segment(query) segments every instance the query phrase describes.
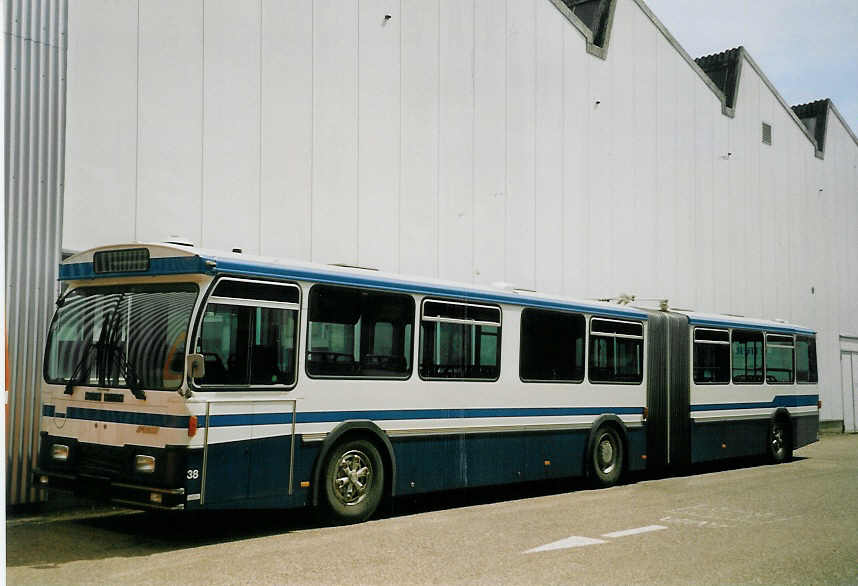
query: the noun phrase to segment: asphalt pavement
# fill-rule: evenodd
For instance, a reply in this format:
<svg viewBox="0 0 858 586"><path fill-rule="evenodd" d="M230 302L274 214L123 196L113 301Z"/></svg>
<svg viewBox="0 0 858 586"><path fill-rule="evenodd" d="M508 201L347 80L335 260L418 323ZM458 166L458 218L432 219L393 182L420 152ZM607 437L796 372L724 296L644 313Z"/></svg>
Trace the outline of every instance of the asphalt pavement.
<svg viewBox="0 0 858 586"><path fill-rule="evenodd" d="M9 584L245 584L462 584L570 584L695 583L858 584L858 435L834 435L796 452L796 460L779 466L747 460L693 469L689 474L651 478L640 476L611 489L593 490L576 481L457 492L395 502L392 510L364 524L342 527L323 526L310 511L249 511L167 515L101 508L13 518L7 521L7 579Z"/></svg>

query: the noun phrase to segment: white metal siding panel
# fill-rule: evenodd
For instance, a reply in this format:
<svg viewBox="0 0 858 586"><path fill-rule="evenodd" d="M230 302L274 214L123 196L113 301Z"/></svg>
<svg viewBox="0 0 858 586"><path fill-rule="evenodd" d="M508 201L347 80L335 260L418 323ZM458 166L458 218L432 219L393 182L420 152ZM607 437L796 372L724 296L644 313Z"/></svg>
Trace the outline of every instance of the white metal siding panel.
<svg viewBox="0 0 858 586"><path fill-rule="evenodd" d="M535 1L523 2L508 0L507 5L508 22L507 119L508 130L507 145L507 214L505 255L506 259L505 280L517 286L534 288L534 234L535 140L536 40Z"/></svg>
<svg viewBox="0 0 858 586"><path fill-rule="evenodd" d="M439 82L439 192L438 207L439 229L437 242L439 261L438 273L441 278L472 282L474 225L473 220L473 131L474 95L473 56L474 6L472 2L461 2L457 0L442 0L440 9Z"/></svg>
<svg viewBox="0 0 858 586"><path fill-rule="evenodd" d="M506 82L507 4L491 0L475 0L475 23L474 90L475 94L474 129L474 281L483 283L502 282L505 278L506 208L507 204L506 183L506 115L507 101Z"/></svg>
<svg viewBox="0 0 858 586"><path fill-rule="evenodd" d="M240 11L228 0L207 1L204 6L205 43L204 54L204 100L203 205L203 240L207 246L229 250L236 246L248 252L259 252L260 202L260 123L259 93L260 55L260 6L258 2L243 4Z"/></svg>
<svg viewBox="0 0 858 586"><path fill-rule="evenodd" d="M676 282L679 277L675 272L676 258L675 224L677 220L674 204L676 196L676 172L679 163L676 156L677 133L678 129L676 113L678 98L676 70L680 62L674 51L664 38L658 37L656 82L658 90L658 98L656 108L658 128L653 147L656 152L658 173L656 188L656 204L651 225L654 229L655 253L652 267L662 288L672 293L676 292Z"/></svg>
<svg viewBox="0 0 858 586"><path fill-rule="evenodd" d="M563 113L562 117L563 137L563 219L564 228L563 257L561 269L563 274L563 293L575 296L584 296L589 292L588 254L590 243L587 227L589 212L589 193L587 189L590 170L588 163L589 150L588 137L589 112L592 107L589 97L589 77L585 74L588 61L593 58L585 52L585 40L578 30L570 26L564 26L563 39Z"/></svg>
<svg viewBox="0 0 858 586"><path fill-rule="evenodd" d="M632 291L639 292L641 285L635 267L641 265L636 260L635 241L638 237L637 222L637 206L634 195L634 154L636 150L634 140L635 88L629 86L629 80L634 80L635 55L634 46L634 22L632 13L627 10L615 11L611 39L611 49L613 58L605 62L609 69L605 98L601 98L602 102L594 112L598 112L604 125L603 130L612 138L602 158L605 165L601 172L605 174L607 189L611 196L602 202L606 207L598 207L604 214L606 231L603 236L611 241L607 257L608 273L602 271L605 289L596 293L599 297L614 296ZM622 283L618 283L617 275L623 275Z"/></svg>
<svg viewBox="0 0 858 586"><path fill-rule="evenodd" d="M67 6L65 1L17 2L4 3L4 161L4 259L5 343L8 357L6 375L5 473L6 505L14 505L37 501L41 495L31 487L30 476L37 457L41 408L40 384L43 347L56 291L57 265L60 259L62 220L63 176L66 102Z"/></svg>
<svg viewBox="0 0 858 586"><path fill-rule="evenodd" d="M654 258L655 252L654 231L645 237L640 230L644 226L651 230L657 215L658 171L657 149L653 148L653 142L658 133L658 108L659 92L657 81L657 54L660 35L640 10L630 10L630 14L633 19L632 43L633 51L633 69L631 90L627 87L622 90L633 94L633 148L622 165L633 170L633 183L629 193L634 200L635 210L635 234L632 244L635 257ZM638 263L632 272L637 294L643 297L656 297L662 294L662 285L651 263Z"/></svg>
<svg viewBox="0 0 858 586"><path fill-rule="evenodd" d="M534 276L536 289L546 291L561 291L563 284L562 272L563 260L562 254L564 225L563 220L563 127L561 123L563 116L563 29L566 23L556 18L556 9L548 2L536 1L536 26L537 34L536 57L535 154L534 223Z"/></svg>
<svg viewBox="0 0 858 586"><path fill-rule="evenodd" d="M184 236L196 243L201 243L202 228L199 220L202 200L202 112L200 104L202 94L203 32L203 5L201 0L149 0L139 3L139 69L137 113L139 120L137 183L138 197L137 204L136 237L145 241L163 241L174 235Z"/></svg>
<svg viewBox="0 0 858 586"><path fill-rule="evenodd" d="M399 211L401 114L400 101L400 76L401 18L398 0L364 0L359 3L359 30L358 34L359 78L358 132L359 142L358 193L358 261L360 265L376 267L383 270L398 270L399 246Z"/></svg>
<svg viewBox="0 0 858 586"><path fill-rule="evenodd" d="M358 224L358 184L357 63L358 24L357 3L328 0L313 4L314 18L314 136L313 173L312 260L322 262L357 264Z"/></svg>
<svg viewBox="0 0 858 586"><path fill-rule="evenodd" d="M137 5L129 2L93 2L75 3L69 13L69 59L68 110L71 114L67 127L67 149L74 164L67 166L65 208L64 215L65 227L64 248L79 250L92 246L95 239L101 243L136 239L137 124Z"/></svg>
<svg viewBox="0 0 858 586"><path fill-rule="evenodd" d="M399 268L402 272L437 276L438 192L439 141L438 134L440 93L439 88L439 4L420 0L405 0L402 5L402 33L403 37L402 58L402 184L400 206L401 224L399 249L400 253Z"/></svg>
<svg viewBox="0 0 858 586"><path fill-rule="evenodd" d="M261 252L268 255L302 259L311 259L311 235L313 147L313 5L301 0L265 0L262 5L262 25L261 36L262 58L261 86L262 90L261 212Z"/></svg>

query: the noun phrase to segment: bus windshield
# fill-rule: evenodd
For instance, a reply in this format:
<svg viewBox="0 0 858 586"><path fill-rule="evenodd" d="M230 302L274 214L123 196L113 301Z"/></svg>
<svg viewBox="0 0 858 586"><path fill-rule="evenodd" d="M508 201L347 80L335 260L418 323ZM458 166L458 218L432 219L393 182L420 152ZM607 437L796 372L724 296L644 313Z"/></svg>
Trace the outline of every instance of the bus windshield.
<svg viewBox="0 0 858 586"><path fill-rule="evenodd" d="M140 389L176 390L182 381L188 327L199 287L191 283L84 287L73 290L60 301L49 332L45 362L45 378L48 383L106 387L128 387L136 396Z"/></svg>

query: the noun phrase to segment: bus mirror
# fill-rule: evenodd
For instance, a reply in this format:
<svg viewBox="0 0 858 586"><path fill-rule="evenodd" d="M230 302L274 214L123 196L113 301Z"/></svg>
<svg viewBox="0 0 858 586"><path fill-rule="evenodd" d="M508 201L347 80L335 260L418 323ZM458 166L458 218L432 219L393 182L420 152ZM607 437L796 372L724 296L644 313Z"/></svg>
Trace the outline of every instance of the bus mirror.
<svg viewBox="0 0 858 586"><path fill-rule="evenodd" d="M189 354L187 357L187 371L191 379L197 379L205 377L205 362L203 354Z"/></svg>

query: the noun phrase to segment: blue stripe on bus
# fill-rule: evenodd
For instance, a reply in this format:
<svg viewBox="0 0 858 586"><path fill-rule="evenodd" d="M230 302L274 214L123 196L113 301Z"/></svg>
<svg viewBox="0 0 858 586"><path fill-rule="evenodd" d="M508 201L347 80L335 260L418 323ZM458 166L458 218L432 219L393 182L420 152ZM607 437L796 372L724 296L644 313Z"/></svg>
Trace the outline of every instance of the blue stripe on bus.
<svg viewBox="0 0 858 586"><path fill-rule="evenodd" d="M724 319L708 319L693 317L689 317L689 324L697 326L705 326L725 328L737 328L772 332L806 334L815 334L815 331L798 326L751 323Z"/></svg>
<svg viewBox="0 0 858 586"><path fill-rule="evenodd" d="M185 257L151 258L148 271L142 272L94 273L93 262L85 262L59 265L59 280L87 279L120 277L149 276L202 273L206 271L205 260L198 256Z"/></svg>
<svg viewBox="0 0 858 586"><path fill-rule="evenodd" d="M640 414L643 407L574 407L570 408L509 408L453 409L382 410L348 411L300 412L296 415L296 423L320 423L362 419L381 421L388 420L457 419L513 417L536 417L614 414ZM71 419L186 429L190 416L169 415L149 413L117 411L75 407L67 407L65 417ZM256 425L292 424L292 412L274 413L210 415L208 423L205 416L198 416L198 428ZM769 402L724 403L691 405L691 411L712 411L719 410L809 406L817 404L818 395L779 395ZM44 404L42 414L47 417L55 416L55 406Z"/></svg>
<svg viewBox="0 0 858 586"><path fill-rule="evenodd" d="M781 395L777 396L771 401L732 403L696 404L691 405L691 411L708 411L763 408L788 407L815 406L818 404L818 394L813 395Z"/></svg>

